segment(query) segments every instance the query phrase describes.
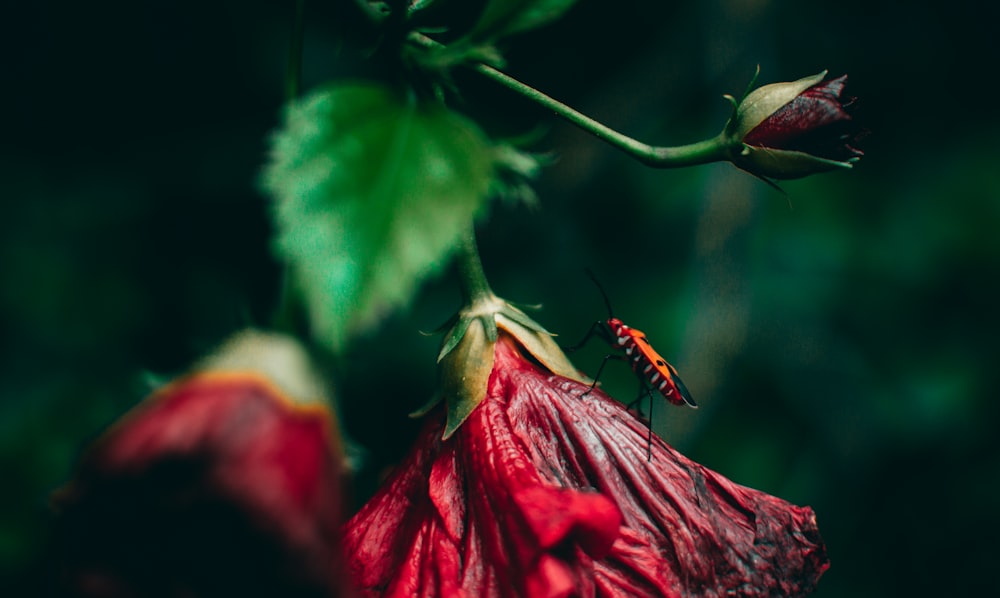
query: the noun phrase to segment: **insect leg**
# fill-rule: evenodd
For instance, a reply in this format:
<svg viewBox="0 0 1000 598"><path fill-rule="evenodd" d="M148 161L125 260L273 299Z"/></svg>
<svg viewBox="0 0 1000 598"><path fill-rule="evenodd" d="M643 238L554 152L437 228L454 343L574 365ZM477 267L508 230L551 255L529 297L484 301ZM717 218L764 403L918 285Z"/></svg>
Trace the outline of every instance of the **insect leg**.
<svg viewBox="0 0 1000 598"><path fill-rule="evenodd" d="M574 345L566 347L562 347L563 351L572 352L582 348L590 339L595 334L601 334L605 322L600 321L596 321L590 328L581 341Z"/></svg>
<svg viewBox="0 0 1000 598"><path fill-rule="evenodd" d="M594 380L589 389L579 396L582 397L590 393L594 389L605 366L609 360L626 360L629 358L625 355L619 354L607 354L604 358L595 375Z"/></svg>
<svg viewBox="0 0 1000 598"><path fill-rule="evenodd" d="M638 417L643 420L647 420L646 415L641 409L641 401L648 396L652 399L653 389L641 379L638 379L639 383L639 392L637 398L625 405L627 410L631 410L634 408Z"/></svg>
<svg viewBox="0 0 1000 598"><path fill-rule="evenodd" d="M649 416L647 424L647 462L651 461L651 448L653 432L653 406L655 399L652 392L652 388L643 384L644 387L649 398Z"/></svg>
<svg viewBox="0 0 1000 598"><path fill-rule="evenodd" d="M645 395L649 397L649 414L646 422L647 428L647 461L651 461L651 449L653 430L652 431L653 417L653 404L655 400L652 387L647 384L644 380L639 380L640 386L639 395L632 405L639 404L641 414L641 402Z"/></svg>
<svg viewBox="0 0 1000 598"><path fill-rule="evenodd" d="M647 460L651 459L652 428L653 402L655 401L653 389L643 380L639 378L639 392L637 398L626 405L626 409L647 426ZM649 396L649 407L648 418L642 411L641 406L642 400Z"/></svg>

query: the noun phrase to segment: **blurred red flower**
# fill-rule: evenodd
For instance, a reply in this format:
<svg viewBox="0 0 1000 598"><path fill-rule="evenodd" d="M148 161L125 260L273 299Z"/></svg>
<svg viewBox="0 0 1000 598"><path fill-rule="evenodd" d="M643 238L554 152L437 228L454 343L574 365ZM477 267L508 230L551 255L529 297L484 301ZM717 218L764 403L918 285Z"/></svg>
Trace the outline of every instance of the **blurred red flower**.
<svg viewBox="0 0 1000 598"><path fill-rule="evenodd" d="M54 498L58 512L49 558L58 571L55 594L70 596L337 596L342 590L340 539L343 458L333 416L319 397L291 397L272 378L255 369L239 371L207 369L182 378L159 390L119 420L86 451L72 481ZM265 338L265 355L283 342Z"/></svg>
<svg viewBox="0 0 1000 598"><path fill-rule="evenodd" d="M510 335L500 333L486 397L448 440L441 440L444 416L433 419L421 434L411 455L399 466L379 492L343 528L348 566L361 593L373 596L772 596L794 596L808 593L829 565L812 510L734 483L682 456L656 437L650 461L646 459L646 427L618 403L597 390L583 396L589 386L546 372L523 355Z"/></svg>

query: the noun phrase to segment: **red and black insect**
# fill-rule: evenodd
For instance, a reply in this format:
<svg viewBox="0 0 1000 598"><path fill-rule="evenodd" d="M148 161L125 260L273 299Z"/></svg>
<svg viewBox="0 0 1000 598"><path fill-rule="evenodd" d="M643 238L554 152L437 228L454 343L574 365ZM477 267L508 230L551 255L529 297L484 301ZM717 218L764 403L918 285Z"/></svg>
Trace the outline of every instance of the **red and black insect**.
<svg viewBox="0 0 1000 598"><path fill-rule="evenodd" d="M586 272L601 293L608 311L608 320L595 322L580 342L573 346L565 348L566 351L574 351L582 347L596 334L621 353L611 353L605 356L595 376L590 390L594 389L607 362L612 359L629 361L640 382L640 392L638 397L629 407L641 401L644 396L650 397L649 412L649 438L648 453L651 452L653 397L652 393L654 389L668 401L676 405L686 405L697 409L697 405L674 367L658 354L651 345L643 332L625 325L622 321L614 316L610 301L604 289L589 268Z"/></svg>

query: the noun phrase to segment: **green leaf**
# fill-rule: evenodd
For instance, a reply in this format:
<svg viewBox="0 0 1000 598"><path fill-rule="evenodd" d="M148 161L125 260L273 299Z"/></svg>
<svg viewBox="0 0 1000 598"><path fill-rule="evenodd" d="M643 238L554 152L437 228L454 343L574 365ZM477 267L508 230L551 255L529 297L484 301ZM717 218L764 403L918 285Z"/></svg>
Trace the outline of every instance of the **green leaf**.
<svg viewBox="0 0 1000 598"><path fill-rule="evenodd" d="M467 35L469 39L490 43L499 38L539 27L560 18L577 0L490 0L479 19Z"/></svg>
<svg viewBox="0 0 1000 598"><path fill-rule="evenodd" d="M274 136L271 159L264 174L264 187L276 198L277 252L289 262L308 308L317 337L333 350L340 350L350 335L373 326L385 312L407 303L422 278L440 269L453 246L486 199L493 171L493 150L481 131L471 122L439 105L423 105L376 84L352 84L327 87L289 106L283 128Z"/></svg>

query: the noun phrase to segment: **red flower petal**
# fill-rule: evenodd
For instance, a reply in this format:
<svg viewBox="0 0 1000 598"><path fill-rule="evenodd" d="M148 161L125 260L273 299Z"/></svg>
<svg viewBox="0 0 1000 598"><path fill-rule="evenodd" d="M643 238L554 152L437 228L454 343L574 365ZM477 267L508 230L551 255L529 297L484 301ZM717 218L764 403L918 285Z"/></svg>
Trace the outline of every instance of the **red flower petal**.
<svg viewBox="0 0 1000 598"><path fill-rule="evenodd" d="M735 484L684 457L656 438L651 462L646 460L646 428L619 404L597 390L581 397L588 387L548 373L525 360L510 337L501 334L487 397L449 441L439 441L443 422L433 420L422 433L412 454L377 494L344 528L348 563L360 588L369 595L412 596L639 596L796 595L809 591L829 564L811 510Z"/></svg>
<svg viewBox="0 0 1000 598"><path fill-rule="evenodd" d="M319 405L305 407L291 403L266 377L251 373L214 373L198 374L165 387L116 423L87 453L75 478L59 497L62 508L55 535L55 560L60 561L68 595L191 595L271 592L284 596L329 596L339 588L340 465L331 413Z"/></svg>

